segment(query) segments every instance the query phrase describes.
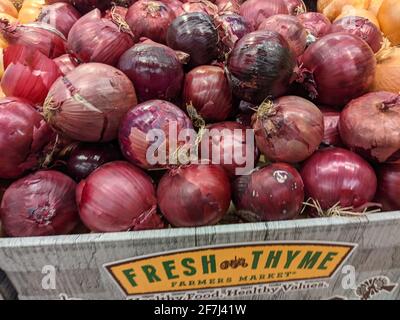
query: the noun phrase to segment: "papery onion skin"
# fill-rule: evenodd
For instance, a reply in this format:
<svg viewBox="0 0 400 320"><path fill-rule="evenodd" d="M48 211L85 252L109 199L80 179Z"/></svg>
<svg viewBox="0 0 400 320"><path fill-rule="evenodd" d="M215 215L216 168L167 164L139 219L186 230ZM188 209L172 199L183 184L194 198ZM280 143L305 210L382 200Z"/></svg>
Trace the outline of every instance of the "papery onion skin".
<svg viewBox="0 0 400 320"><path fill-rule="evenodd" d="M264 221L287 220L296 218L300 213L304 199L304 188L302 178L295 168L285 163L275 163L260 168L256 168L251 174L238 177L234 182L233 187L233 201L240 216L246 220L251 221Z"/></svg>
<svg viewBox="0 0 400 320"><path fill-rule="evenodd" d="M256 31L246 35L237 42L233 50L229 56L227 64L228 74L234 94L241 99L256 104L260 104L267 96L277 97L283 95L286 91L292 79L296 62L294 54L290 49L288 43L279 33L268 31Z"/></svg>
<svg viewBox="0 0 400 320"><path fill-rule="evenodd" d="M1 80L1 86L4 93L8 96L13 96L25 99L35 104L42 104L51 86L61 74L59 69L55 62L37 50L30 47L17 45L12 45L5 49L3 58L5 70Z"/></svg>
<svg viewBox="0 0 400 320"><path fill-rule="evenodd" d="M322 113L324 118L324 136L322 140L322 144L329 146L334 146L339 147L343 145L341 140L338 125L339 127L340 112L335 109L327 107L319 107Z"/></svg>
<svg viewBox="0 0 400 320"><path fill-rule="evenodd" d="M203 137L199 145L199 152L200 158L210 160L210 163L222 166L226 171L230 177L247 173L253 169L258 160L259 154L257 147L256 148L253 134L247 135L251 128L236 122L230 121L226 121L205 126L209 133Z"/></svg>
<svg viewBox="0 0 400 320"><path fill-rule="evenodd" d="M173 10L165 4L159 1L145 0L139 0L130 6L125 19L132 31L134 35L135 42L138 42L141 37L145 37L159 43L166 43L166 36L168 28L176 16Z"/></svg>
<svg viewBox="0 0 400 320"><path fill-rule="evenodd" d="M173 49L182 51L190 55L190 61L189 63L191 67L208 64L216 58L218 53L218 43L219 39L217 30L209 16L204 13L195 12L182 15L176 18L172 23L168 29L167 36L167 45Z"/></svg>
<svg viewBox="0 0 400 320"><path fill-rule="evenodd" d="M371 88L371 91L387 91L395 93L400 93L400 76L399 78L400 70L400 47L392 47L386 50L384 49L376 55L377 61L376 71L375 73L374 82Z"/></svg>
<svg viewBox="0 0 400 320"><path fill-rule="evenodd" d="M399 1L395 0L384 0L380 8L377 16L381 29L391 42L394 47L400 44L400 5Z"/></svg>
<svg viewBox="0 0 400 320"><path fill-rule="evenodd" d="M400 159L400 95L388 92L376 92L369 93L357 99L352 100L341 113L339 125L339 129L342 141L352 150L372 160L379 162L394 161Z"/></svg>
<svg viewBox="0 0 400 320"><path fill-rule="evenodd" d="M251 25L255 30L260 26L261 22L270 17L277 14L289 14L287 6L284 0L247 0L241 5L240 10L240 15L244 17L247 22L251 24Z"/></svg>
<svg viewBox="0 0 400 320"><path fill-rule="evenodd" d="M240 15L240 4L238 0L216 0L215 3L217 5L219 12L220 16L222 14L232 13Z"/></svg>
<svg viewBox="0 0 400 320"><path fill-rule="evenodd" d="M345 149L339 148L328 148L323 150L319 150L306 161L300 172L305 186L306 198L311 198L319 203L323 211L327 210L338 204L341 208L352 207L356 209L364 206L373 200L377 186L377 179L374 171L370 164L358 155Z"/></svg>
<svg viewBox="0 0 400 320"><path fill-rule="evenodd" d="M64 76L69 72L75 69L80 63L78 59L72 55L70 54L65 54L63 55L58 57L54 59L53 60L58 67L62 75L64 75Z"/></svg>
<svg viewBox="0 0 400 320"><path fill-rule="evenodd" d="M193 129L192 123L187 115L179 108L175 105L169 102L161 100L149 100L138 105L129 111L124 117L121 123L119 134L119 139L121 150L126 159L132 163L146 169L152 168L169 167L169 151L170 139L178 139L174 136L169 136L170 131L176 126L176 131L178 135L182 130L189 129ZM151 163L147 156L148 148L154 143L151 141L147 141L146 138L150 131L156 129L164 131L166 142L166 163ZM180 147L188 141L177 141L175 146ZM176 150L172 150L174 153Z"/></svg>
<svg viewBox="0 0 400 320"><path fill-rule="evenodd" d="M266 30L273 31L277 32L283 36L296 56L301 55L304 51L306 47L307 43L307 32L302 24L296 17L288 15L275 15L265 20L259 25L258 30Z"/></svg>
<svg viewBox="0 0 400 320"><path fill-rule="evenodd" d="M0 155L0 179L12 179L17 178L27 171L39 166L42 149L49 143L52 136L52 131L43 118L29 103L20 99L12 97L0 98Z"/></svg>
<svg viewBox="0 0 400 320"><path fill-rule="evenodd" d="M284 0L285 3L287 7L288 11L289 14L295 16L308 11L307 10L305 3L301 0Z"/></svg>
<svg viewBox="0 0 400 320"><path fill-rule="evenodd" d="M13 237L21 237L44 236L68 234L79 224L79 218L77 208L75 201L75 192L76 184L71 178L57 171L39 171L14 182L7 190L2 200L0 212L4 230L7 235Z"/></svg>
<svg viewBox="0 0 400 320"><path fill-rule="evenodd" d="M72 27L68 35L68 47L82 62L97 62L112 65L116 65L121 55L134 44L133 36L127 25L123 25L120 20L118 20L116 16L111 19L102 18L99 10L95 9L79 19Z"/></svg>
<svg viewBox="0 0 400 320"><path fill-rule="evenodd" d="M41 12L37 20L40 22L47 23L52 26L58 30L66 37L68 37L69 30L71 29L73 25L81 16L79 12L70 4L60 2L49 5L43 7Z"/></svg>
<svg viewBox="0 0 400 320"><path fill-rule="evenodd" d="M133 83L138 95L139 101L146 101L152 99L157 99L170 100L176 98L180 93L183 85L184 73L182 64L175 51L164 45L150 41L137 44L126 51L121 57L118 64L118 68L124 72L130 79Z"/></svg>
<svg viewBox="0 0 400 320"><path fill-rule="evenodd" d="M110 19L113 17L111 16L117 14L120 16L124 19L126 18L126 15L128 11L128 8L121 6L115 5L117 6L114 6L110 9L106 10L106 11L103 16L105 18Z"/></svg>
<svg viewBox="0 0 400 320"><path fill-rule="evenodd" d="M9 44L20 45L26 46L38 50L51 59L66 53L66 40L62 33L61 33L56 29L45 23L37 22L23 25L15 24L11 24L6 20L0 18L0 33Z"/></svg>
<svg viewBox="0 0 400 320"><path fill-rule="evenodd" d="M274 100L268 110L264 112L260 112L263 105L259 106L259 110L254 117L253 128L255 131L256 143L261 152L270 160L279 162L296 163L303 161L313 154L320 144L323 138L324 130L324 122L322 113L313 103L300 97L292 96L286 96Z"/></svg>
<svg viewBox="0 0 400 320"><path fill-rule="evenodd" d="M203 119L207 121L223 121L230 115L233 110L232 103L232 95L231 90L223 69L217 66L198 66L185 75L183 96L186 105L192 105Z"/></svg>
<svg viewBox="0 0 400 320"><path fill-rule="evenodd" d="M182 10L183 8L184 13L181 14L197 12L202 12L208 14L209 16L213 16L218 14L218 6L213 3L213 2L206 0L189 0L182 5Z"/></svg>
<svg viewBox="0 0 400 320"><path fill-rule="evenodd" d="M166 173L159 183L157 191L157 196L160 209L165 218L175 227L191 227L216 224L227 213L231 199L231 191L230 182L226 173L220 166L207 164L201 164L199 165L190 165L173 169Z"/></svg>
<svg viewBox="0 0 400 320"><path fill-rule="evenodd" d="M400 164L396 163L391 164L384 164L380 165L377 169L378 186L375 201L381 204L383 211L391 211L400 210Z"/></svg>
<svg viewBox="0 0 400 320"><path fill-rule="evenodd" d="M330 20L323 15L323 14L315 12L307 12L297 16L297 17L304 26L308 32L317 38L320 38L328 34L330 30L331 24Z"/></svg>
<svg viewBox="0 0 400 320"><path fill-rule="evenodd" d="M157 213L157 202L155 188L151 179L148 175L138 168L124 161L116 161L105 164L93 172L86 180L82 180L79 185L76 192L76 197L80 216L85 225L92 231L101 232L113 232L134 230L155 229L159 229L165 227L163 222Z"/></svg>
<svg viewBox="0 0 400 320"><path fill-rule="evenodd" d="M310 72L312 76L311 83L311 96L316 97L320 103L330 106L343 106L351 100L365 94L373 82L376 65L376 60L372 50L365 41L354 35L343 33L335 33L327 35L308 48L302 56L300 60L304 69Z"/></svg>
<svg viewBox="0 0 400 320"><path fill-rule="evenodd" d="M98 144L91 144L81 143L74 149L68 159L67 163L68 173L74 180L79 181L86 178L95 170L103 164L121 159L121 155L119 149L110 143Z"/></svg>
<svg viewBox="0 0 400 320"><path fill-rule="evenodd" d="M359 37L368 43L374 53L378 52L382 46L383 41L383 37L381 31L371 22L367 19L360 17L349 16L340 19L334 22L331 27L330 33L344 32L349 33L355 35Z"/></svg>
<svg viewBox="0 0 400 320"><path fill-rule="evenodd" d="M79 66L70 72L65 76L60 78L54 83L50 89L43 108L46 119L51 126L61 134L75 140L87 142L106 142L117 138L118 128L122 118L128 110L137 104L137 100L134 87L128 77L121 71L111 66L98 63L87 63Z"/></svg>
<svg viewBox="0 0 400 320"><path fill-rule="evenodd" d="M222 46L221 50L223 54L229 53L233 48L236 42L240 39L245 35L253 31L252 27L240 15L233 13L224 13L214 17L214 21L217 26L218 31ZM222 56L223 60L226 58Z"/></svg>

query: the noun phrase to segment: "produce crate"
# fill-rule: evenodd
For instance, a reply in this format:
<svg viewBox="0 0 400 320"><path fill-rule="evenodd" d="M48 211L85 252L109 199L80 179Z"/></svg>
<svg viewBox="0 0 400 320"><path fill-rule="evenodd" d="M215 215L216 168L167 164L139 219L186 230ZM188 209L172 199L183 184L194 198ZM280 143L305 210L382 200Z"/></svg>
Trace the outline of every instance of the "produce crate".
<svg viewBox="0 0 400 320"><path fill-rule="evenodd" d="M387 212L352 218L340 217L295 220L289 221L210 226L198 228L182 228L151 231L30 238L0 238L0 265L17 291L20 299L207 299L400 299L398 284L400 280L400 212Z"/></svg>
<svg viewBox="0 0 400 320"><path fill-rule="evenodd" d="M0 270L0 300L15 300L17 297L17 293L4 272Z"/></svg>

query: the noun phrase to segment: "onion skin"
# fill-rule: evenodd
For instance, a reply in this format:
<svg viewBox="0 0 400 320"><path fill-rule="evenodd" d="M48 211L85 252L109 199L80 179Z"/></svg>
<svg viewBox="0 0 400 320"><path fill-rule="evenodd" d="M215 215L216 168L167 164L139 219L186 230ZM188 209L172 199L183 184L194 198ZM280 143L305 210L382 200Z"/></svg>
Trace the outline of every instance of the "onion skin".
<svg viewBox="0 0 400 320"><path fill-rule="evenodd" d="M286 96L275 100L269 110L260 113L260 108L255 116L253 124L257 146L264 155L270 160L279 162L296 163L303 161L313 154L320 144L323 138L324 130L324 123L323 116L319 109L311 102L300 97L292 96Z"/></svg>
<svg viewBox="0 0 400 320"><path fill-rule="evenodd" d="M229 56L227 64L228 75L232 88L234 94L241 99L256 104L260 104L267 96L277 97L283 95L287 90L293 76L293 71L296 65L295 57L287 42L279 33L268 31L256 31L246 35L237 42L233 50Z"/></svg>
<svg viewBox="0 0 400 320"><path fill-rule="evenodd" d="M400 44L400 5L399 1L395 0L384 0L381 5L378 12L377 18L378 18L381 29L391 42L394 47Z"/></svg>
<svg viewBox="0 0 400 320"><path fill-rule="evenodd" d="M165 218L175 227L191 227L216 224L227 213L231 200L231 191L230 182L225 172L220 166L204 164L180 167L171 170L164 175L158 186L157 193L157 197L160 209Z"/></svg>
<svg viewBox="0 0 400 320"><path fill-rule="evenodd" d="M128 11L128 8L121 6L113 6L113 7L105 12L103 17L107 19L112 19L112 15L116 13L124 19L126 18L126 15Z"/></svg>
<svg viewBox="0 0 400 320"><path fill-rule="evenodd" d="M339 126L340 112L334 109L327 107L319 107L322 113L324 118L324 136L322 140L322 144L329 146L334 146L339 147L343 145L340 137L339 130Z"/></svg>
<svg viewBox="0 0 400 320"><path fill-rule="evenodd" d="M44 236L68 234L79 224L79 218L75 201L75 192L76 184L71 178L57 171L39 171L14 182L7 190L2 200L0 212L4 230L7 235L13 237L21 237Z"/></svg>
<svg viewBox="0 0 400 320"><path fill-rule="evenodd" d="M79 209L80 216L85 225L91 230L97 232L113 232L134 230L157 229L163 228L165 225L157 213L157 201L155 192L155 188L150 177L141 170L134 166L124 161L116 161L105 164L92 173L87 179L80 182L76 192L76 197Z"/></svg>
<svg viewBox="0 0 400 320"><path fill-rule="evenodd" d="M383 41L383 37L381 31L371 22L367 19L360 17L349 16L340 19L334 22L331 27L330 33L344 32L355 35L359 37L368 43L374 53L378 52L382 46Z"/></svg>
<svg viewBox="0 0 400 320"><path fill-rule="evenodd" d="M294 168L287 164L283 163L275 163L270 165L255 169L250 175L240 176L234 181L233 188L233 200L236 208L240 216L249 221L264 221L287 220L296 218L300 213L304 199L304 189L303 182L299 173Z"/></svg>
<svg viewBox="0 0 400 320"><path fill-rule="evenodd" d="M96 63L87 63L79 66L70 72L65 76L58 79L51 87L43 107L46 120L51 126L61 134L75 140L87 142L105 142L113 140L117 137L118 129L121 119L129 109L137 104L136 94L133 86L128 77L116 68L104 64Z"/></svg>
<svg viewBox="0 0 400 320"><path fill-rule="evenodd" d="M121 57L118 64L118 68L124 72L130 79L133 83L137 92L140 101L146 101L152 99L157 99L170 100L176 98L180 93L182 89L184 74L183 67L175 51L166 46L151 41L137 44L125 52Z"/></svg>
<svg viewBox="0 0 400 320"><path fill-rule="evenodd" d="M52 26L58 30L66 37L68 37L69 30L71 29L73 25L81 16L79 12L71 5L67 3L56 3L49 5L43 7L37 21L47 23Z"/></svg>
<svg viewBox="0 0 400 320"><path fill-rule="evenodd" d="M289 14L295 16L308 11L307 10L305 3L301 0L284 0L285 3L287 7L288 11Z"/></svg>
<svg viewBox="0 0 400 320"><path fill-rule="evenodd" d="M356 209L366 205L373 200L377 186L377 179L374 171L370 164L356 154L345 149L339 148L329 148L318 151L305 162L303 167L300 172L304 183L306 194L306 198L311 198L317 201L323 210L327 210L339 203L341 208L352 207Z"/></svg>
<svg viewBox="0 0 400 320"><path fill-rule="evenodd" d="M119 134L119 139L121 150L126 159L138 166L146 169L153 168L168 167L168 163L164 164L150 164L146 156L149 147L153 144L145 139L150 130L159 129L164 131L167 148L169 145L169 130L176 124L178 136L182 130L189 129L194 129L189 118L180 108L169 102L161 100L149 100L134 107L125 115L121 123ZM177 141L177 147L184 145L187 141ZM169 154L168 150L166 156L168 161ZM171 137L171 139L176 139L176 137Z"/></svg>
<svg viewBox="0 0 400 320"><path fill-rule="evenodd" d="M392 47L389 49L383 50L377 54L377 63L373 86L372 84L371 91L387 91L395 93L400 93L400 77L398 76L400 73L400 47Z"/></svg>
<svg viewBox="0 0 400 320"><path fill-rule="evenodd" d="M231 90L223 69L221 67L213 66L199 66L187 73L185 78L183 95L186 105L192 105L203 119L207 121L223 121L230 115L233 110L232 105L232 95Z"/></svg>
<svg viewBox="0 0 400 320"><path fill-rule="evenodd" d="M342 140L350 149L369 159L379 162L395 161L400 159L400 95L388 92L374 92L363 96L350 102L342 112L340 118L339 129Z"/></svg>
<svg viewBox="0 0 400 320"><path fill-rule="evenodd" d="M239 155L245 157L246 161L253 158L250 170L252 170L257 162L259 157L259 153L254 141L247 141L246 130L251 130L251 128L236 122L230 121L223 122L212 124L207 126L206 129L210 130L211 134L203 137L199 146L199 153L201 159L210 161L210 163L217 164L223 167L231 178L241 173L235 171L239 168L245 170L246 163L238 163L235 158L235 155ZM206 146L209 154L204 154L201 149ZM213 158L213 154L218 154L219 158L215 159ZM225 154L229 158L225 163ZM220 134L212 134L216 131Z"/></svg>
<svg viewBox="0 0 400 320"><path fill-rule="evenodd" d="M182 6L183 3L179 0L161 0L160 2L164 3L165 4L174 11L176 17L184 13Z"/></svg>
<svg viewBox="0 0 400 320"><path fill-rule="evenodd" d="M181 14L197 12L202 12L208 14L209 16L213 16L217 15L219 10L217 4L216 6L213 2L206 0L189 0L182 5L183 13Z"/></svg>
<svg viewBox="0 0 400 320"><path fill-rule="evenodd" d="M109 143L103 144L81 144L76 147L72 152L68 159L67 166L68 170L68 174L77 181L82 180L86 178L95 170L103 164L121 159L121 155L118 148L116 148L113 144Z"/></svg>
<svg viewBox="0 0 400 320"><path fill-rule="evenodd" d="M31 49L36 49L38 50L48 57L52 59L66 53L66 40L62 33L46 23L37 22L23 25L15 24L11 24L6 20L0 18L0 33L5 40L10 44L27 46Z"/></svg>
<svg viewBox="0 0 400 320"><path fill-rule="evenodd" d="M296 56L300 55L305 51L307 43L307 32L300 21L296 17L288 15L275 15L263 21L258 28L258 30L266 30L273 31L277 32L283 36Z"/></svg>
<svg viewBox="0 0 400 320"><path fill-rule="evenodd" d="M72 55L70 54L65 54L63 55L58 57L54 59L53 60L58 67L62 75L64 75L64 76L69 72L75 69L80 63L78 59Z"/></svg>
<svg viewBox="0 0 400 320"><path fill-rule="evenodd" d="M176 17L174 11L167 5L159 1L139 0L129 7L129 9L126 15L126 20L134 35L135 42L139 41L141 37L145 37L159 43L166 43L166 34L169 26Z"/></svg>
<svg viewBox="0 0 400 320"><path fill-rule="evenodd" d="M95 9L79 19L72 27L68 35L68 48L73 53L83 62L97 62L112 65L116 65L121 55L134 44L133 36L127 25L125 26L118 21L117 18L108 19L102 18L100 10Z"/></svg>
<svg viewBox="0 0 400 320"><path fill-rule="evenodd" d="M376 196L375 201L382 204L382 211L393 211L400 210L400 164L396 163L391 164L386 164L380 165L377 169L378 187Z"/></svg>
<svg viewBox="0 0 400 320"><path fill-rule="evenodd" d="M326 35L330 32L331 23L329 19L322 14L321 13L313 12L307 12L296 16L310 34L317 38L320 38Z"/></svg>
<svg viewBox="0 0 400 320"><path fill-rule="evenodd" d="M218 8L219 14L226 14L233 13L239 15L240 15L240 4L238 0L216 0L215 2Z"/></svg>
<svg viewBox="0 0 400 320"><path fill-rule="evenodd" d="M216 58L218 53L218 34L217 30L209 16L206 14L197 12L195 13L190 13L179 16L174 20L168 29L166 42L169 47L173 49L182 51L190 55L190 60L189 64L192 68L201 65L206 65Z"/></svg>
<svg viewBox="0 0 400 320"><path fill-rule="evenodd" d="M61 74L60 70L54 61L50 59L39 51L26 46L14 45L7 47L3 55L5 71L1 80L1 86L4 93L8 96L13 96L28 100L34 104L42 104L51 86Z"/></svg>
<svg viewBox="0 0 400 320"><path fill-rule="evenodd" d="M322 104L340 107L345 105L351 100L364 94L373 83L376 65L376 60L372 50L367 43L354 35L343 33L334 33L326 36L320 39L314 44L307 49L301 58L302 67L311 73L312 80L311 81L311 96L316 98Z"/></svg>
<svg viewBox="0 0 400 320"><path fill-rule="evenodd" d="M241 5L240 10L240 15L244 17L247 22L256 30L263 21L268 18L275 15L280 14L289 14L288 8L284 0L247 0Z"/></svg>
<svg viewBox="0 0 400 320"><path fill-rule="evenodd" d="M40 160L42 149L49 143L52 136L52 131L43 118L29 103L20 99L12 97L0 98L0 126L1 130L0 137L0 179L12 179L17 178L28 170L38 167Z"/></svg>

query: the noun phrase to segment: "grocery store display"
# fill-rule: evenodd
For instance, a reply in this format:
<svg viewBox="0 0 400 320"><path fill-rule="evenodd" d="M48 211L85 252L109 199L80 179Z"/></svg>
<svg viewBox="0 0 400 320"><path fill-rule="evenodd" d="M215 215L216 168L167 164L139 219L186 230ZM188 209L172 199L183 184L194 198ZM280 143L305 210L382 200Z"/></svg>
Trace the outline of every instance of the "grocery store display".
<svg viewBox="0 0 400 320"><path fill-rule="evenodd" d="M399 0L147 0L129 1L87 0L66 1L26 0L17 7L8 0L0 2L1 91L4 96L0 100L0 183L2 195L0 217L4 236L13 237L59 235L76 233L82 222L91 232L113 232L213 225L229 221L239 223L336 216L357 216L399 210L400 108Z"/></svg>

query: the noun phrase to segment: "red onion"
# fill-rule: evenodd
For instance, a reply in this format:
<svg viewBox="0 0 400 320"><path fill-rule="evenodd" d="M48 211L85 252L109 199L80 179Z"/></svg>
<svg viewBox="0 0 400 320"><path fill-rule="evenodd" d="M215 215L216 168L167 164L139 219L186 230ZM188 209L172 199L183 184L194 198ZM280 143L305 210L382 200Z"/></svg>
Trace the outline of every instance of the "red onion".
<svg viewBox="0 0 400 320"><path fill-rule="evenodd" d="M159 1L145 0L140 0L129 7L126 17L126 21L134 34L135 43L142 37L145 37L160 43L165 43L168 28L176 16L173 10L165 4Z"/></svg>
<svg viewBox="0 0 400 320"><path fill-rule="evenodd" d="M190 13L179 16L174 20L168 29L167 36L167 42L168 46L175 50L179 50L189 54L190 56L190 65L193 67L210 63L213 60L217 57L218 52L217 48L219 40L217 30L208 14L196 12L197 13Z"/></svg>
<svg viewBox="0 0 400 320"><path fill-rule="evenodd" d="M252 122L252 118L253 114L251 113L244 113L242 112L236 115L236 122L237 122L242 125L249 127L251 127Z"/></svg>
<svg viewBox="0 0 400 320"><path fill-rule="evenodd" d="M296 218L300 213L304 199L304 189L303 182L299 173L294 168L287 164L281 163L277 163L255 169L251 174L238 177L235 181L233 187L233 200L239 215L246 220L251 221L288 220Z"/></svg>
<svg viewBox="0 0 400 320"><path fill-rule="evenodd" d="M115 65L122 54L134 44L132 32L130 31L129 27L121 17L116 14L113 15L111 19L102 18L100 10L95 9L78 20L71 29L68 36L68 47L79 59L85 62L98 62L111 65Z"/></svg>
<svg viewBox="0 0 400 320"><path fill-rule="evenodd" d="M118 148L116 148L113 144L109 143L101 144L91 144L83 143L85 144L80 144L74 149L69 157L67 164L68 174L77 181L87 178L92 172L102 165L106 163L118 160L122 157L121 156Z"/></svg>
<svg viewBox="0 0 400 320"><path fill-rule="evenodd" d="M300 21L296 17L288 15L275 15L265 20L259 25L258 30L266 30L273 31L277 32L283 36L296 56L300 55L305 51L307 43L307 32Z"/></svg>
<svg viewBox="0 0 400 320"><path fill-rule="evenodd" d="M116 138L121 119L129 109L137 104L136 94L133 86L131 82L122 72L115 68L110 66L98 63L87 63L81 65L56 81L50 89L43 108L46 119L58 132L72 139L89 142L110 141Z"/></svg>
<svg viewBox="0 0 400 320"><path fill-rule="evenodd" d="M183 13L181 14L197 12L202 12L208 14L209 16L213 16L217 15L219 10L217 5L216 5L210 1L206 0L190 0L188 1L182 5Z"/></svg>
<svg viewBox="0 0 400 320"><path fill-rule="evenodd" d="M233 48L236 42L240 39L245 35L253 31L250 25L240 15L233 13L226 13L213 17L218 30L219 36L221 40L222 44L222 49L221 51L225 54L230 52Z"/></svg>
<svg viewBox="0 0 400 320"><path fill-rule="evenodd" d="M225 169L229 176L233 176L247 173L254 168L254 166L258 159L258 149L255 147L254 134L248 135L247 130L252 131L249 127L240 124L236 122L227 121L206 126L209 134L204 135L199 146L199 152L201 159L208 159L211 163L220 165ZM241 169L240 171L236 169Z"/></svg>
<svg viewBox="0 0 400 320"><path fill-rule="evenodd" d="M113 2L112 0L45 0L48 2L46 3L64 2L68 2L74 6L78 11L84 14L96 8L102 10L102 11L110 7ZM120 3L125 5L130 3L130 0L117 0L116 2Z"/></svg>
<svg viewBox="0 0 400 320"><path fill-rule="evenodd" d="M1 79L1 86L4 93L8 96L13 96L25 99L35 104L41 104L45 99L49 89L56 79L61 75L60 71L55 62L50 59L39 51L26 46L16 45L12 45L5 49L3 59L5 71Z"/></svg>
<svg viewBox="0 0 400 320"><path fill-rule="evenodd" d="M240 10L240 15L244 17L247 22L251 24L252 28L256 30L261 23L261 22L270 17L279 14L289 14L288 8L284 0L247 0L241 5Z"/></svg>
<svg viewBox="0 0 400 320"><path fill-rule="evenodd" d="M287 89L292 79L294 69L296 65L295 57L286 40L279 33L268 31L257 31L248 34L238 41L230 55L227 63L228 73L234 94L238 97L251 103L258 104L262 102L266 97L271 96L275 97L283 95Z"/></svg>
<svg viewBox="0 0 400 320"><path fill-rule="evenodd" d="M50 142L51 136L51 130L42 117L30 104L17 98L10 97L0 98L0 179L10 179L17 178L22 175L25 171L35 168L39 165L42 150L46 144Z"/></svg>
<svg viewBox="0 0 400 320"><path fill-rule="evenodd" d="M231 196L230 182L225 172L220 166L201 164L199 165L190 165L173 169L166 173L159 183L157 191L157 197L160 209L165 218L174 226L179 227L191 227L216 224L225 214L230 206Z"/></svg>
<svg viewBox="0 0 400 320"><path fill-rule="evenodd" d="M76 184L71 178L57 171L39 171L14 182L7 190L2 200L0 212L4 230L7 235L13 237L21 237L44 236L68 234L79 224L79 218L75 201L75 192Z"/></svg>
<svg viewBox="0 0 400 320"><path fill-rule="evenodd" d="M331 23L329 19L322 14L321 13L313 12L307 12L296 16L310 34L314 36L316 38L320 38L326 35L330 32Z"/></svg>
<svg viewBox="0 0 400 320"><path fill-rule="evenodd" d="M127 12L128 12L128 8L121 6L114 5L113 7L105 12L103 17L107 19L112 19L112 16L116 14L120 16L121 16L121 18L125 20Z"/></svg>
<svg viewBox="0 0 400 320"><path fill-rule="evenodd" d="M391 211L400 210L400 164L396 163L391 164L384 164L380 166L377 170L378 183L378 187L376 197L376 201L382 204L382 209L385 211Z"/></svg>
<svg viewBox="0 0 400 320"><path fill-rule="evenodd" d="M354 151L368 158L379 162L394 161L400 159L400 95L389 92L373 92L365 95L357 99L351 101L342 112L340 117L339 128L340 134L343 142Z"/></svg>
<svg viewBox="0 0 400 320"><path fill-rule="evenodd" d="M304 4L303 0L284 0L285 5L286 4L288 11L290 15L298 15L306 12L307 10L305 3Z"/></svg>
<svg viewBox="0 0 400 320"><path fill-rule="evenodd" d="M185 103L194 107L202 118L207 121L223 121L230 115L233 109L232 106L232 97L231 90L223 69L217 66L199 66L188 73L185 78L183 95Z"/></svg>
<svg viewBox="0 0 400 320"><path fill-rule="evenodd" d="M376 25L366 18L360 17L351 16L347 16L334 22L331 27L330 31L331 33L344 32L355 35L366 41L373 51L375 53L379 51L382 46L383 40L383 36L381 32Z"/></svg>
<svg viewBox="0 0 400 320"><path fill-rule="evenodd" d="M58 67L60 71L64 76L69 72L76 68L80 63L78 59L72 55L70 54L66 54L53 59L53 60Z"/></svg>
<svg viewBox="0 0 400 320"><path fill-rule="evenodd" d="M49 5L43 7L37 21L47 23L55 28L59 31L67 38L70 30L74 24L81 16L79 12L71 5L67 3L60 2Z"/></svg>
<svg viewBox="0 0 400 320"><path fill-rule="evenodd" d="M367 91L372 84L374 77L376 65L376 60L372 51L366 42L354 35L343 33L334 33L323 37L307 49L301 58L301 62L305 72L305 86L309 89L311 97L317 98L320 103L332 106L343 106L351 100L360 96Z"/></svg>
<svg viewBox="0 0 400 320"><path fill-rule="evenodd" d="M176 17L184 13L182 6L183 4L181 1L177 0L161 0L159 1L165 4L174 11Z"/></svg>
<svg viewBox="0 0 400 320"><path fill-rule="evenodd" d="M240 14L240 4L238 0L216 0L215 2L218 8L220 14L230 14L228 13Z"/></svg>
<svg viewBox="0 0 400 320"><path fill-rule="evenodd" d="M377 185L377 179L373 169L368 163L356 154L341 148L328 148L323 150L318 151L306 161L301 171L301 175L303 180L307 197L311 198L319 204L321 210L325 212L334 207L346 208L351 207L355 210L359 210L365 208L372 201L376 191Z"/></svg>
<svg viewBox="0 0 400 320"><path fill-rule="evenodd" d="M340 112L334 109L327 107L319 107L322 113L324 118L324 135L322 143L329 146L342 146L342 143L339 132L339 127L338 129L339 124Z"/></svg>
<svg viewBox="0 0 400 320"><path fill-rule="evenodd" d="M177 148L185 145L188 141L178 141L176 136L170 137L170 132L175 131L178 136L184 130L193 129L192 124L188 116L179 108L173 104L162 100L149 100L134 107L126 114L120 126L119 139L121 149L125 157L134 164L146 169L150 168L167 167L170 162L171 151L176 152ZM164 161L156 161L156 158L148 158L155 156L152 154L147 154L150 148L158 145L160 143L158 150L158 156L165 156ZM161 130L164 135L163 137L148 139L146 138L154 130ZM174 148L172 140L177 144ZM167 148L164 153L163 147Z"/></svg>
<svg viewBox="0 0 400 320"><path fill-rule="evenodd" d="M269 160L292 163L300 162L312 155L319 146L323 138L324 132L324 120L321 111L311 102L300 97L292 96L286 96L278 99L272 102L265 102L259 108L253 124L257 145L260 150Z"/></svg>
<svg viewBox="0 0 400 320"><path fill-rule="evenodd" d="M143 171L132 165L123 161L116 161L105 164L92 173L86 180L81 181L77 189L76 196L80 216L85 225L92 231L101 232L112 232L133 230L156 229L163 228L164 224L157 213L157 201L154 186L151 179Z"/></svg>
<svg viewBox="0 0 400 320"><path fill-rule="evenodd" d="M170 100L177 97L180 93L182 88L184 73L182 64L175 51L164 45L150 41L146 41L135 45L124 53L121 57L118 64L118 68L124 72L132 81L136 90L140 101L146 101L150 99L159 99Z"/></svg>
<svg viewBox="0 0 400 320"><path fill-rule="evenodd" d="M9 44L14 45L21 45L29 47L31 49L37 49L49 58L55 58L65 53L66 51L66 40L62 33L61 33L56 29L46 23L38 22L24 25L14 24L10 24L6 19L0 19L0 33Z"/></svg>

